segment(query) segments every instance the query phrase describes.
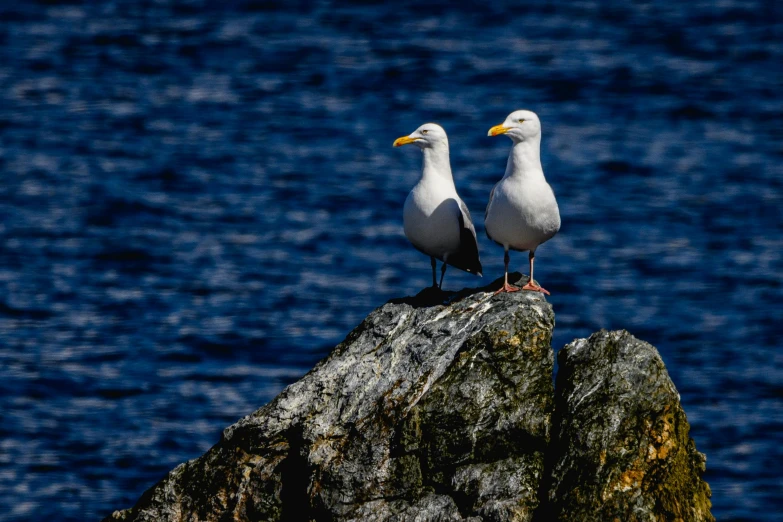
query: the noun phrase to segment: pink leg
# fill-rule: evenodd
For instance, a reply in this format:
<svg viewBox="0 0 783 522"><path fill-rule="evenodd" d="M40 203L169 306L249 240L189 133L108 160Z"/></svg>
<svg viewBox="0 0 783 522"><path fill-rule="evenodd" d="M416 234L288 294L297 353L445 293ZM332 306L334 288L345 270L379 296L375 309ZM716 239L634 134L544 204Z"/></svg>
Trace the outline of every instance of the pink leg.
<svg viewBox="0 0 783 522"><path fill-rule="evenodd" d="M534 251L531 250L529 255L530 271L530 275L528 283L522 287L522 291L523 290L535 291L543 293L547 295L551 295L550 292L545 289L534 283L533 279L534 259Z"/></svg>
<svg viewBox="0 0 783 522"><path fill-rule="evenodd" d="M520 291L520 288L509 284L508 281L508 267L510 259L509 255L506 249L504 256L505 273L504 284L501 288L494 292L494 296L500 293L509 292L513 292Z"/></svg>

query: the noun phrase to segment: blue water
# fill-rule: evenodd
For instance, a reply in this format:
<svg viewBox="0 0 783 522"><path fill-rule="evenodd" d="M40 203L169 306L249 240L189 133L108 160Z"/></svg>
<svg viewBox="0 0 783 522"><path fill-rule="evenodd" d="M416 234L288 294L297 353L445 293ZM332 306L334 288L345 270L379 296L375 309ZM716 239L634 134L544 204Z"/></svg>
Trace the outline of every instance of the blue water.
<svg viewBox="0 0 783 522"><path fill-rule="evenodd" d="M408 245L401 228L401 205L417 176L421 155L414 149L392 149L391 142L429 120L441 123L449 133L457 187L473 214L479 234L484 280L450 269L444 286L453 289L484 284L502 274L502 250L484 237L482 217L488 193L503 172L510 141L485 134L515 108L535 109L543 123L542 156L546 175L560 200L562 231L537 251L536 277L550 292L557 319L554 348L601 328L625 328L658 347L680 392L698 448L706 454L715 515L721 520L775 520L783 507L783 352L780 348L783 274L783 3L770 1L672 2L555 2L541 5L495 0L470 9L440 2L341 3L137 1L86 2L2 3L0 19L0 521L94 519L131 504L176 464L201 454L219 439L221 429L265 403L319 360L375 307L394 297L413 294L430 282L429 260ZM526 255L512 254L512 268L526 272Z"/></svg>

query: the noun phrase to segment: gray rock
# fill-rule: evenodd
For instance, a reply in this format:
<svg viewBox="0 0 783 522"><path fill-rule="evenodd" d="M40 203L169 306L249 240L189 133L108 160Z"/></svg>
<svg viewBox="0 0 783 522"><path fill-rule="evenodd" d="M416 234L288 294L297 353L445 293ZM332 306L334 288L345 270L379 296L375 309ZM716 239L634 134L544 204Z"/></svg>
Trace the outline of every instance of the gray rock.
<svg viewBox="0 0 783 522"><path fill-rule="evenodd" d="M286 388L274 401L225 430L221 441L202 457L178 466L128 510L116 512L105 520L170 521L266 520L513 521L530 521L536 508L553 403L551 336L555 317L541 294L526 292L497 295L476 289L456 295L427 290L415 298L390 302L371 313L332 353L299 381Z"/></svg>
<svg viewBox="0 0 783 522"><path fill-rule="evenodd" d="M586 339L576 340L559 351L555 415L553 419L552 441L547 457L546 501L538 518L542 520L621 521L712 521L709 485L700 478L705 469L706 457L697 451L694 442L688 435L689 427L676 390L656 349L625 331L601 331Z"/></svg>
<svg viewBox="0 0 783 522"><path fill-rule="evenodd" d="M264 407L225 430L221 441L202 457L179 466L143 495L134 508L116 512L105 521L469 521L473 522L583 520L658 521L711 521L709 486L701 480L706 461L688 435L689 428L676 391L655 348L623 332L601 332L569 344L560 351L556 396L552 383L553 357L550 345L555 316L541 294L523 292L494 296L485 290L500 286L500 279L488 287L457 294L428 290L413 298L391 301L373 312L313 370Z"/></svg>

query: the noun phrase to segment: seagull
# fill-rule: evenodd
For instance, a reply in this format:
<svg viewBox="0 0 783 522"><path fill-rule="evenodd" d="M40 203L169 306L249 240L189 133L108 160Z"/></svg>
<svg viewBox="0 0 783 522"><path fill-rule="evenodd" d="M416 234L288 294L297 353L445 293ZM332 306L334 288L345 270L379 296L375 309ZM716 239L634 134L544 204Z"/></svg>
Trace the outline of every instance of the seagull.
<svg viewBox="0 0 783 522"><path fill-rule="evenodd" d="M410 144L418 146L423 152L423 165L421 178L408 195L404 205L403 214L404 233L413 246L431 258L433 288L441 289L447 264L481 277L482 273L475 230L467 207L457 194L450 167L448 138L444 129L436 124L428 123L421 126L410 135L401 137L393 142L394 147ZM436 258L442 261L440 284L436 283Z"/></svg>
<svg viewBox="0 0 783 522"><path fill-rule="evenodd" d="M558 206L553 192L544 175L540 160L541 126L538 116L530 110L520 110L510 113L504 123L488 130L488 136L507 135L513 143L503 178L492 188L485 214L486 236L504 248L505 277L503 286L495 293L525 290L535 291L550 295L548 291L536 284L533 278L534 259L537 247L551 238L559 231L561 223ZM527 284L520 288L508 284L509 249L529 252L530 275Z"/></svg>

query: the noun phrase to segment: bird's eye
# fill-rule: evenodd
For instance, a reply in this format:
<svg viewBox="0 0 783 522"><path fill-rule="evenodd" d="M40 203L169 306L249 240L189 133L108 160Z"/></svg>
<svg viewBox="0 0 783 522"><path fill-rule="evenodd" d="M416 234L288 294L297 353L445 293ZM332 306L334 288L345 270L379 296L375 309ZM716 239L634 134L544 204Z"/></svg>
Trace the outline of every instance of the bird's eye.
<svg viewBox="0 0 783 522"><path fill-rule="evenodd" d="M420 131L423 133L421 134L428 134L429 131L425 129L425 130Z"/></svg>
<svg viewBox="0 0 783 522"><path fill-rule="evenodd" d="M520 123L522 123L526 120L524 119L519 119L518 122Z"/></svg>

